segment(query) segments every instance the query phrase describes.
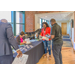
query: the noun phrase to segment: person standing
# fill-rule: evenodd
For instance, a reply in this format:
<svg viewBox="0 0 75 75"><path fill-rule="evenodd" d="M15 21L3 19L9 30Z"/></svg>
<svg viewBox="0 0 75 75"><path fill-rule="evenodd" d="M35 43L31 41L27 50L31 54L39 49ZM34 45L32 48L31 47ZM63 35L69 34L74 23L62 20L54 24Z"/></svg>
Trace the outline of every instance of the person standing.
<svg viewBox="0 0 75 75"><path fill-rule="evenodd" d="M49 55L49 61L51 58L51 50L50 46L51 44L51 39L48 40L50 41L43 39L43 41L45 53L44 57L47 57L47 49L48 47ZM46 35L50 35L51 31L51 29L48 25L47 22L44 22L42 23L43 27L41 31L41 36L42 36L46 37Z"/></svg>
<svg viewBox="0 0 75 75"><path fill-rule="evenodd" d="M51 31L50 39L52 39L52 50L55 61L55 64L62 64L62 57L61 50L63 43L62 36L62 32L61 27L57 24L55 19L51 19L50 22L52 26Z"/></svg>
<svg viewBox="0 0 75 75"><path fill-rule="evenodd" d="M12 31L12 27L11 24L8 23L6 19L2 19L0 23L0 64L11 64L13 61L13 53L11 47L11 46L16 50L18 55L17 56L17 57L21 57L22 56L22 52L20 51L17 43L15 39Z"/></svg>

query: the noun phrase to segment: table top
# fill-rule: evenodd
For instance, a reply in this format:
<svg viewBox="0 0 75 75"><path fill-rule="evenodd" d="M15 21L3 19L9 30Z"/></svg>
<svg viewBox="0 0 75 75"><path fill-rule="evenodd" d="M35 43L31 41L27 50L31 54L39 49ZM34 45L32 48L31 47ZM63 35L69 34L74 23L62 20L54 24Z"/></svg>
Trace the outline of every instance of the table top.
<svg viewBox="0 0 75 75"><path fill-rule="evenodd" d="M32 44L26 45L27 44L20 46L20 50L21 50L23 54L29 51L33 48L34 48L41 43L42 43L42 40L38 41L32 42L30 43ZM13 52L13 57L16 57L17 56L17 52L15 52L14 54ZM27 48L28 47L30 48Z"/></svg>

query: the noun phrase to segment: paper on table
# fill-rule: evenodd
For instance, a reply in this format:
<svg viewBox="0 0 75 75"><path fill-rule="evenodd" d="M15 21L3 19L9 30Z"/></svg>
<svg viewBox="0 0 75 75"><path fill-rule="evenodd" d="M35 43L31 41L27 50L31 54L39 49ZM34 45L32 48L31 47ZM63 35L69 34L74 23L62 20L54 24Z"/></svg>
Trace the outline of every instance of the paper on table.
<svg viewBox="0 0 75 75"><path fill-rule="evenodd" d="M30 48L29 45L26 45L26 48L29 49Z"/></svg>
<svg viewBox="0 0 75 75"><path fill-rule="evenodd" d="M26 64L26 63L28 59L28 55L24 54L23 53L22 57L16 58L18 57L15 58L12 64Z"/></svg>
<svg viewBox="0 0 75 75"><path fill-rule="evenodd" d="M32 47L34 46L30 45L31 48L34 48Z"/></svg>
<svg viewBox="0 0 75 75"><path fill-rule="evenodd" d="M30 40L30 42L34 42L39 40L32 39L34 40Z"/></svg>

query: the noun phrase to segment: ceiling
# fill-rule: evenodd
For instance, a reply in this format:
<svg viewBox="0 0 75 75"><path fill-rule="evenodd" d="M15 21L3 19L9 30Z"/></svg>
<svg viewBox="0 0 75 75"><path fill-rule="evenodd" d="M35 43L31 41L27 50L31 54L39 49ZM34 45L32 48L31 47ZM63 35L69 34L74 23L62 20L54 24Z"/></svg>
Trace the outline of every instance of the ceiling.
<svg viewBox="0 0 75 75"><path fill-rule="evenodd" d="M39 14L35 14L40 18L44 18L42 19L50 20L52 18L56 19L56 21L69 21L72 15L73 15L73 11L71 12L63 12L53 13L49 13Z"/></svg>

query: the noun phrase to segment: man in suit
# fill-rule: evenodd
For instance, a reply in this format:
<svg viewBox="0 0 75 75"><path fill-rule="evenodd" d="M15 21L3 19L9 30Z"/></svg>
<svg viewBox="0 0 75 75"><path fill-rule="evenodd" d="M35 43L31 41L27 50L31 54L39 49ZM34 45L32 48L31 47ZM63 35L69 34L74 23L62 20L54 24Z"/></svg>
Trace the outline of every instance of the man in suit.
<svg viewBox="0 0 75 75"><path fill-rule="evenodd" d="M22 52L20 51L17 43L15 39L12 31L12 27L11 24L8 23L6 19L2 19L0 23L0 64L11 64L13 60L13 53L11 47L11 46L16 50L18 55L17 56L17 57L21 57L22 56Z"/></svg>

